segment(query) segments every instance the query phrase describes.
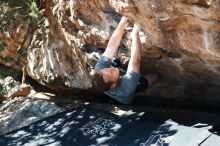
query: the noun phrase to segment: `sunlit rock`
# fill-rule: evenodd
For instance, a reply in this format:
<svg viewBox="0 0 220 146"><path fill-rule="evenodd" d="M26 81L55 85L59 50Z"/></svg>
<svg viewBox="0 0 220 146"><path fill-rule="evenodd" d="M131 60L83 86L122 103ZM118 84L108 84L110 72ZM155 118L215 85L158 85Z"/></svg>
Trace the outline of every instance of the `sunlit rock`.
<svg viewBox="0 0 220 146"><path fill-rule="evenodd" d="M31 35L32 36L29 31L30 21L31 20L27 19L17 16L13 23L9 24L7 30L2 30L5 32L0 32L0 63L5 65L9 67L12 67L18 70L21 70L23 65L24 66L26 65L27 49L29 47L31 39Z"/></svg>
<svg viewBox="0 0 220 146"><path fill-rule="evenodd" d="M15 81L12 77L8 77L6 78L0 83L2 87L3 87L1 93L2 91L2 95L5 101L6 100L13 99L13 98L21 96L25 97L30 93L31 89L30 85L24 84L22 84L17 81Z"/></svg>
<svg viewBox="0 0 220 146"><path fill-rule="evenodd" d="M49 23L45 19L45 26L39 31L44 34L41 38L34 37L32 41L33 46L31 50L28 51L28 63L27 70L29 75L44 85L56 90L68 90L73 92L77 92L77 89L87 89L92 87L91 81L87 67L85 63L87 58L86 59L85 53L80 51L74 43L72 39L73 36L68 31L72 31L72 33L75 33L74 29L70 27L75 27L70 23L64 23L68 25L67 30L62 25L64 24L60 20L68 21L62 17L66 16L66 12L60 7L58 3L48 2L46 9L46 14L48 15L48 19ZM54 14L55 9L58 13L58 10L60 15ZM54 10L49 7L54 7Z"/></svg>
<svg viewBox="0 0 220 146"><path fill-rule="evenodd" d="M19 97L9 101L5 101L4 103L0 104L0 135L14 130L23 127L41 119L58 113L64 110L64 109L57 106L52 102L46 101L48 100L35 99Z"/></svg>

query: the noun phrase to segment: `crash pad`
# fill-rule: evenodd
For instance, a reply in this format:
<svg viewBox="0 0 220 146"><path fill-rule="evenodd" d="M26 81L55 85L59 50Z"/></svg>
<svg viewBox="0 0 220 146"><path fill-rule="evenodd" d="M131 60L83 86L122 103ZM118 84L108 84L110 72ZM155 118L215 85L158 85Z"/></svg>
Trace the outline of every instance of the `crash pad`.
<svg viewBox="0 0 220 146"><path fill-rule="evenodd" d="M206 145L219 146L219 136L209 131L211 124L203 123L193 123L190 125L188 121L186 125L178 122L172 119L167 119L159 114L140 110L136 111L131 108L117 112L113 112L97 106L86 105L81 107L69 110L61 113L41 120L22 128L0 136L0 146L12 146L16 145L20 146L39 145L48 145L79 146L101 145L130 146L150 146L154 145L159 146L193 146Z"/></svg>

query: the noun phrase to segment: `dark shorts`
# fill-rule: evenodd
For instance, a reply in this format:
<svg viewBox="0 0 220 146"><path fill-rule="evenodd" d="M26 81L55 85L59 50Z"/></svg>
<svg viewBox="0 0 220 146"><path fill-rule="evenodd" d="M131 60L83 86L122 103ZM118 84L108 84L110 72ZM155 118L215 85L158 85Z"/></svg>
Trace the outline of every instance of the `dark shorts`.
<svg viewBox="0 0 220 146"><path fill-rule="evenodd" d="M144 92L148 87L149 83L148 85L148 80L143 76L141 76L139 80L138 84L136 88L136 93L140 92ZM119 59L115 59L113 60L112 60L111 64L113 67L120 68L120 71L122 71L122 73L126 73L127 69L127 67L125 67L122 65L120 60Z"/></svg>
<svg viewBox="0 0 220 146"><path fill-rule="evenodd" d="M148 80L143 76L141 76L138 83L136 90L136 93L140 92L144 92L148 87L149 83L148 85Z"/></svg>

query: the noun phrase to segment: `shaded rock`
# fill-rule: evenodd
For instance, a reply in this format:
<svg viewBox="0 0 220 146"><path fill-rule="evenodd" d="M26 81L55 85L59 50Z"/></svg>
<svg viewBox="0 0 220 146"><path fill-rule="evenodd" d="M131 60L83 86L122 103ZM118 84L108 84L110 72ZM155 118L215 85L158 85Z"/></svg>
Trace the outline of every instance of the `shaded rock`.
<svg viewBox="0 0 220 146"><path fill-rule="evenodd" d="M183 2L185 2L189 4L196 4L200 5L204 7L209 7L212 3L213 0L183 0Z"/></svg>
<svg viewBox="0 0 220 146"><path fill-rule="evenodd" d="M6 101L0 105L0 135L14 130L23 127L41 119L58 113L62 111L63 111L63 109L57 106L52 102L46 100L34 99L19 97L11 100L10 101Z"/></svg>

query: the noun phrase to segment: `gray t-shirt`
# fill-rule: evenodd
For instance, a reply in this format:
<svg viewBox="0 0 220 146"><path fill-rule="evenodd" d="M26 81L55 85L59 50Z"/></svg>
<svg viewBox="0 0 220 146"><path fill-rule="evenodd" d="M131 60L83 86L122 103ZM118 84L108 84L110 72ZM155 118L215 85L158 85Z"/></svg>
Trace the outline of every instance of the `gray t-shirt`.
<svg viewBox="0 0 220 146"><path fill-rule="evenodd" d="M120 102L121 103L125 104L129 104L133 101L137 85L138 85L138 82L141 76L141 74L135 72L130 70L127 70L126 74L122 76L120 76L117 87L108 91L107 91L104 93L116 100ZM110 68L111 66L111 59L108 58L104 56L101 56L95 67L95 72L96 72L104 68Z"/></svg>

